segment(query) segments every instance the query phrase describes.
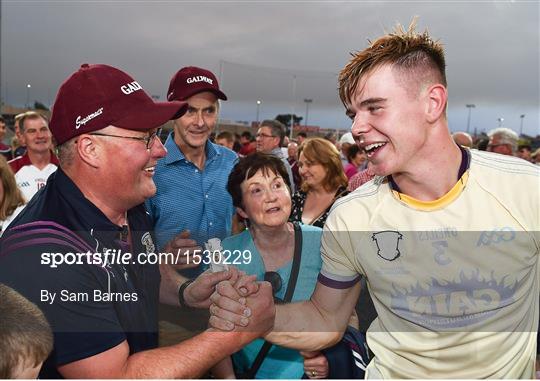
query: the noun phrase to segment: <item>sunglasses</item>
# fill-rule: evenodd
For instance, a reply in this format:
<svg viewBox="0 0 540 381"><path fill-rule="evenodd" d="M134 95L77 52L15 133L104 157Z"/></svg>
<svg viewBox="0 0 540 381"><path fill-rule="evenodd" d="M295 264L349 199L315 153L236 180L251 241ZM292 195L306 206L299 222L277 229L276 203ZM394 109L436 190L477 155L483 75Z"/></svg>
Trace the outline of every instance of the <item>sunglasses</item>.
<svg viewBox="0 0 540 381"><path fill-rule="evenodd" d="M281 290L283 285L283 281L279 273L274 271L269 271L264 273L264 281L269 282L271 285L275 303L279 304L284 303L282 299L276 296L277 293Z"/></svg>

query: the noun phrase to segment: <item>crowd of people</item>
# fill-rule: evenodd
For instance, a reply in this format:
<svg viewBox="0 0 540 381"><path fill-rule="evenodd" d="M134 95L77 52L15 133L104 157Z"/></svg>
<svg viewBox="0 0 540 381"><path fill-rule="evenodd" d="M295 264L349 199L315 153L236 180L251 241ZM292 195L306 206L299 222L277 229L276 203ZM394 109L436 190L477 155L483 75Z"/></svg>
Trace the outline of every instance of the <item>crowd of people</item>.
<svg viewBox="0 0 540 381"><path fill-rule="evenodd" d="M540 155L509 129L495 128L482 140L462 132L450 134L446 114L448 98L443 47L426 33L416 33L414 23L407 31L399 27L354 55L339 75L339 95L352 122L352 130L342 136L307 137L303 132L288 140L285 126L277 120L263 120L254 134L215 133L221 103L228 100L213 72L196 66L183 67L170 78L166 102L155 102L131 75L108 65L84 64L60 86L50 120L33 110L16 117L15 134L22 147L0 146L0 183L2 234L0 241L0 309L3 321L0 331L0 377L83 378L274 378L530 378L534 377L539 306L540 192ZM208 329L169 346L159 345L158 303L175 307L181 315L196 309L209 311ZM221 243L218 259L208 249L217 238ZM168 136L162 136L161 126L171 119L173 126ZM147 260L155 253L171 253L153 264ZM6 125L0 119L1 137Z"/></svg>

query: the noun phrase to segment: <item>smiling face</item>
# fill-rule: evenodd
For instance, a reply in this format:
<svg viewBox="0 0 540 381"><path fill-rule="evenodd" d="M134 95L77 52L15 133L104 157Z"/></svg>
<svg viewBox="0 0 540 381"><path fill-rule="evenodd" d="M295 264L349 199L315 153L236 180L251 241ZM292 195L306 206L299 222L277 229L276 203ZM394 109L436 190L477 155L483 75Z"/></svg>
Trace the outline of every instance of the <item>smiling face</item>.
<svg viewBox="0 0 540 381"><path fill-rule="evenodd" d="M291 210L291 198L288 187L282 177L274 173L270 170L266 170L261 169L248 179L244 180L241 185L242 199L242 207L237 208L238 212L242 217L250 220L250 223L256 227L279 227L287 223Z"/></svg>
<svg viewBox="0 0 540 381"><path fill-rule="evenodd" d="M427 130L425 126L424 110L426 110L426 97L425 92L414 88L406 88L414 84L407 85L389 65L384 65L362 78L350 102L348 114L353 120L352 129L353 136L361 148L366 152L368 160L372 163L372 168L374 173L382 176L414 170L416 156L427 141Z"/></svg>
<svg viewBox="0 0 540 381"><path fill-rule="evenodd" d="M217 121L218 111L217 97L212 92L202 92L192 96L186 100L188 104L187 112L181 117L174 121L175 141L181 149L185 147L189 149L200 149L204 150L205 145L211 133L214 129Z"/></svg>
<svg viewBox="0 0 540 381"><path fill-rule="evenodd" d="M26 145L29 152L40 153L46 152L52 148L52 135L46 121L40 117L34 118L26 118L24 121L24 125L21 133L23 140Z"/></svg>
<svg viewBox="0 0 540 381"><path fill-rule="evenodd" d="M311 188L318 188L322 186L326 177L327 172L325 167L321 164L317 162L308 160L302 152L299 157L298 161L298 165L299 173L302 178L303 182Z"/></svg>
<svg viewBox="0 0 540 381"><path fill-rule="evenodd" d="M98 139L101 146L104 151L103 179L110 179L112 183L108 184L114 191L115 197L122 200L123 204L129 208L140 204L157 193L153 177L157 160L165 156L167 151L157 136L154 140L150 149L146 149L146 142L132 139L103 136L92 136ZM133 131L111 126L99 131L101 133L128 137L145 137L151 134L155 129L145 132Z"/></svg>

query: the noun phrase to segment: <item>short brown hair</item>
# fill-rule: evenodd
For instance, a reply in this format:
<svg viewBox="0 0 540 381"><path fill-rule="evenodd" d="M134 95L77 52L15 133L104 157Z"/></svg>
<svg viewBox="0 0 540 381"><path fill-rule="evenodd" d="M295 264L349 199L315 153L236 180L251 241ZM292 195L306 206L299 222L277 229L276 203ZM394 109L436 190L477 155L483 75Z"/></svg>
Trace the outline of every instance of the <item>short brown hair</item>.
<svg viewBox="0 0 540 381"><path fill-rule="evenodd" d="M17 292L6 285L0 284L0 314L2 321L0 325L0 379L7 379L12 377L12 373L21 361L26 365L34 367L45 361L52 349L53 343L53 339L51 329L45 317L39 308Z"/></svg>
<svg viewBox="0 0 540 381"><path fill-rule="evenodd" d="M342 186L346 187L348 184L348 180L344 172L339 152L335 146L332 143L325 139L319 138L309 138L301 144L298 150L298 158L303 153L305 158L311 162L322 165L326 171L326 175L323 181L323 186L325 190L330 192L335 190ZM302 191L306 192L309 191L309 185L303 182L302 187Z"/></svg>
<svg viewBox="0 0 540 381"><path fill-rule="evenodd" d="M0 220L4 220L8 217L12 215L16 208L25 204L25 200L21 191L17 184L13 173L10 166L2 155L0 155L0 181L3 187L4 193L3 199L0 202Z"/></svg>
<svg viewBox="0 0 540 381"><path fill-rule="evenodd" d="M241 188L241 184L246 180L252 177L261 169L266 175L269 172L273 173L282 177L289 190L291 186L288 173L282 160L276 156L259 152L256 152L240 159L233 168L228 179L227 189L231 196L235 207L243 207L243 200Z"/></svg>
<svg viewBox="0 0 540 381"><path fill-rule="evenodd" d="M398 23L393 32L380 37L361 52L351 53L352 59L339 74L339 95L344 105L348 107L360 81L363 77L384 65L390 65L404 74L404 80L414 81L419 87L427 83L442 83L446 88L445 61L443 45L438 41L434 41L429 35L427 30L422 33L416 33L416 19L414 19L406 31Z"/></svg>
<svg viewBox="0 0 540 381"><path fill-rule="evenodd" d="M234 142L234 137L232 133L228 131L221 131L216 137L216 141L219 139L225 139L227 142L232 143Z"/></svg>

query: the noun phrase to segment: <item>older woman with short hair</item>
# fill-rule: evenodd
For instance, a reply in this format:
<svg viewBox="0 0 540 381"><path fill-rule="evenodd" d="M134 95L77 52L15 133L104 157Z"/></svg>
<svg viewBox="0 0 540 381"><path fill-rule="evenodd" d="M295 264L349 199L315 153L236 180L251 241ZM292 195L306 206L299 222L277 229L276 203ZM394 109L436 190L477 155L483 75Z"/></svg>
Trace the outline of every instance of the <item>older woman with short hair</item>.
<svg viewBox="0 0 540 381"><path fill-rule="evenodd" d="M257 279L271 281L276 302L284 301L289 295L291 301L300 301L309 299L315 287L321 266L320 248L321 228L293 223L288 221L291 209L291 194L288 174L281 160L273 156L260 153L255 153L239 160L230 174L227 187L239 215L246 219L248 229L237 235L225 239L222 243L225 254L242 252L241 261L234 266L248 274L257 275ZM271 346L257 371L253 372L253 364L265 341L259 338L234 355L233 360L237 376L244 378L271 378L300 379L304 373L302 357L298 351L278 346ZM234 377L229 362L225 361L212 370L216 378ZM296 272L297 276L295 285L289 280ZM250 252L249 258L244 252Z"/></svg>

